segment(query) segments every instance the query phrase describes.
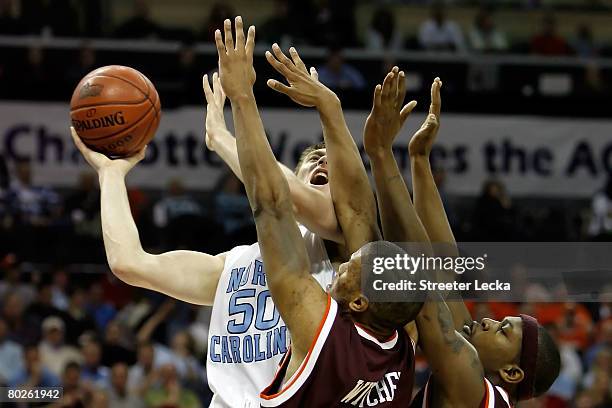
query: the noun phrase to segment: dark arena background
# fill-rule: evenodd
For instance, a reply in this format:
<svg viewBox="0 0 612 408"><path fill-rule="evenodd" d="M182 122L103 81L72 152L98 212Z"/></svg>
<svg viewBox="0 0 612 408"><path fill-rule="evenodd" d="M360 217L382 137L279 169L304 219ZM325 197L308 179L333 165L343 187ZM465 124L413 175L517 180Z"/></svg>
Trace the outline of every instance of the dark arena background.
<svg viewBox="0 0 612 408"><path fill-rule="evenodd" d="M236 15L257 26L255 96L276 157L293 169L303 148L322 139L317 112L301 108L266 87L267 78L281 79L265 61L264 52L276 41L285 50L294 45L308 65L317 66L321 80L340 96L351 132L361 147L363 123L371 107L373 88L395 64L406 72L409 98L420 102L397 139L394 151L406 178L410 180L407 146L411 133L420 126L427 108L431 81L437 76L443 79L441 129L430 159L457 241L499 242L508 241L609 241L612 237L612 6L611 0L391 0L387 1L343 0L207 0L140 1L0 0L0 384L13 385L64 386L64 400L53 406L75 406L78 399L87 407L205 407L211 399L205 368L209 307L198 307L122 283L108 269L102 239L98 180L70 140L69 100L78 81L94 68L112 64L132 66L149 77L161 95L162 121L143 161L128 176L129 199L144 249L153 254L175 249L192 249L214 254L257 240L249 204L241 184L204 144L205 105L201 75L215 71L218 59L213 40L214 30ZM561 347L562 373L547 394L520 407L571 408L612 407L612 303L491 303L471 304L473 316L502 316L528 310L549 328ZM416 388L428 377L426 360L418 358ZM181 395L173 405L165 404L170 392ZM63 337L51 347L51 332ZM123 389L129 390L129 399L117 400Z"/></svg>

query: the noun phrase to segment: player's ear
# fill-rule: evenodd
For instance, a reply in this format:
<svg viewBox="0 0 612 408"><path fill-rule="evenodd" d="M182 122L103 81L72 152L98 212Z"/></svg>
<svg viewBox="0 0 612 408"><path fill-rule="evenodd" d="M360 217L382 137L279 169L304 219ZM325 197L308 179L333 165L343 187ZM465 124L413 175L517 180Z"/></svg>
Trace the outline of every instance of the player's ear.
<svg viewBox="0 0 612 408"><path fill-rule="evenodd" d="M365 312L367 309L369 304L369 300L363 294L359 294L357 297L352 300L349 304L349 308L353 311L359 313Z"/></svg>
<svg viewBox="0 0 612 408"><path fill-rule="evenodd" d="M518 365L514 364L507 364L498 370L498 373L504 382L512 384L517 384L521 382L524 377L524 373L522 369Z"/></svg>

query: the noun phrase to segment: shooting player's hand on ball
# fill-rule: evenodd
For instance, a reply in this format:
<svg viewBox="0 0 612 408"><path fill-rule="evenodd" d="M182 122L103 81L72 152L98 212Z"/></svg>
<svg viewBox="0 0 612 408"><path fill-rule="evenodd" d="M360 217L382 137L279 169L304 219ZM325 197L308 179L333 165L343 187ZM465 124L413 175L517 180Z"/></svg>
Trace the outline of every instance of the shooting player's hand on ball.
<svg viewBox="0 0 612 408"><path fill-rule="evenodd" d="M443 82L438 78L435 78L431 88L431 101L429 113L421 127L412 137L409 144L409 156L414 157L423 156L428 157L436 137L440 123L441 101L440 90Z"/></svg>
<svg viewBox="0 0 612 408"><path fill-rule="evenodd" d="M224 23L224 42L220 30L216 30L215 35L215 41L219 56L219 72L220 82L224 91L229 99L232 100L244 96L252 95L252 88L256 79L256 74L253 65L253 55L255 36L255 26L249 27L248 34L246 40L244 35L242 18L239 16L235 18L235 29L236 41L235 46L232 31L231 22L228 18Z"/></svg>
<svg viewBox="0 0 612 408"><path fill-rule="evenodd" d="M372 110L365 123L364 136L365 149L369 156L379 153L383 150L390 150L394 140L405 121L416 105L416 101L412 101L402 107L402 104L406 94L406 81L404 71L399 71L398 67L394 67L386 76L382 85L377 85L374 92L374 98Z"/></svg>
<svg viewBox="0 0 612 408"><path fill-rule="evenodd" d="M71 135L76 146L89 164L97 171L99 176L106 171L117 171L124 176L139 162L144 158L145 154L146 146L133 156L115 159L111 159L102 153L96 152L87 147L80 138L73 127L70 127Z"/></svg>

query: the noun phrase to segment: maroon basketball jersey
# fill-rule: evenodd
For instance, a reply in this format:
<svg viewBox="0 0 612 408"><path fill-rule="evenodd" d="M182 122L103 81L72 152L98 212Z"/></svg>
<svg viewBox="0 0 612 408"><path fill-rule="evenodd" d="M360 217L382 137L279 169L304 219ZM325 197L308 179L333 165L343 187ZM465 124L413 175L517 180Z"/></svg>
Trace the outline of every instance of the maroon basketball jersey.
<svg viewBox="0 0 612 408"><path fill-rule="evenodd" d="M304 360L296 372L281 386L290 358L290 350L287 352L271 385L260 394L261 407L307 407L312 408L357 407L409 407L414 378L414 344L404 330L397 332L385 342L381 342L355 323L348 312L339 312L337 303L329 296L326 314L319 327L318 334Z"/></svg>
<svg viewBox="0 0 612 408"><path fill-rule="evenodd" d="M481 402L478 408L513 408L508 393L502 388L498 386L494 386L490 381L485 378L484 380L485 384L485 393ZM432 408L430 403L434 390L430 378L427 383L418 393L415 397L410 406L410 408Z"/></svg>

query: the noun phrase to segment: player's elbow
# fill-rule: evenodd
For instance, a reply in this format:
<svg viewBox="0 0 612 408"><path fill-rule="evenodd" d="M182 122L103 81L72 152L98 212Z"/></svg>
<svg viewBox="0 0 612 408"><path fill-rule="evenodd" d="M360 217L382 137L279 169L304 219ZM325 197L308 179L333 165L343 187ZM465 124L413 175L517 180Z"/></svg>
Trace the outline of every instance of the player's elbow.
<svg viewBox="0 0 612 408"><path fill-rule="evenodd" d="M137 261L128 259L123 259L119 257L108 257L108 261L111 271L117 278L126 283L130 285L138 286L140 282L140 268Z"/></svg>

